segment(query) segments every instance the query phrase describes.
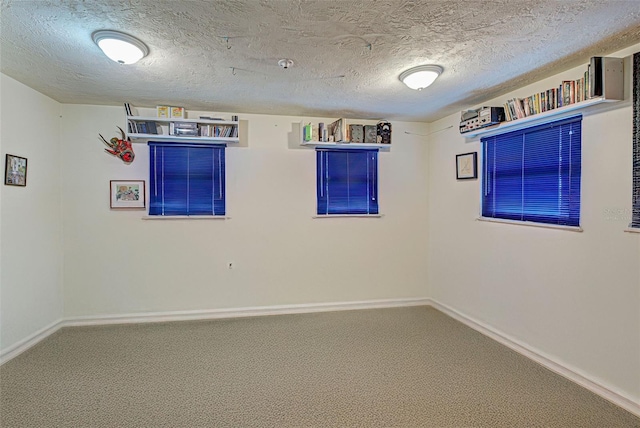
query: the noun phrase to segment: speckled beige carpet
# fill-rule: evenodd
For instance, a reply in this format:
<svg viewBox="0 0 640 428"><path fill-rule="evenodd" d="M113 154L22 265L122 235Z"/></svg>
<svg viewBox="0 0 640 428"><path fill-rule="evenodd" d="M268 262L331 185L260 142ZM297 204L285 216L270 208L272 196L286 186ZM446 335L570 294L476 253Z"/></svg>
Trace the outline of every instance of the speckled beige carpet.
<svg viewBox="0 0 640 428"><path fill-rule="evenodd" d="M415 307L192 322L65 328L0 368L1 427L9 427L445 427L640 427L640 419L431 308Z"/></svg>

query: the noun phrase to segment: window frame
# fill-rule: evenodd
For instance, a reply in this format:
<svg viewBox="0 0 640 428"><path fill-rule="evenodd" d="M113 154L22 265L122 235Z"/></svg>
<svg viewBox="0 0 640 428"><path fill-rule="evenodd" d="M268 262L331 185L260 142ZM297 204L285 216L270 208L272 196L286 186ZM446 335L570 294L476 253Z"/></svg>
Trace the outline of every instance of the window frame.
<svg viewBox="0 0 640 428"><path fill-rule="evenodd" d="M355 148L350 149L316 148L316 214L313 218L359 217L381 217L379 203L379 183L378 158L379 150L375 148L359 149ZM336 197L332 200L329 198L331 173L339 174L346 173L346 180L339 177L337 182L334 186L335 191L338 186L344 192L346 186L347 195L346 200L344 195ZM346 157L346 171L336 166L330 167L330 157L334 158L334 162L340 160L342 156ZM352 164L349 154L357 155L353 162L359 169L351 175L349 169ZM350 196L351 189L362 194L355 197ZM360 186L351 184L352 179L357 182L359 178L361 182ZM349 207L353 203L354 209L340 207L346 203ZM362 167L363 160L367 165L363 171ZM366 184L362 184L363 177L366 176ZM362 192L366 190L366 197ZM366 209L361 207L366 205Z"/></svg>
<svg viewBox="0 0 640 428"><path fill-rule="evenodd" d="M227 209L226 204L226 144L213 144L181 142L149 141L149 199L148 218L152 219L191 218L226 218ZM176 163L171 166L180 172L185 165L180 164L179 154L170 151L175 150L185 150L187 173L177 176L175 181L169 183L165 176L166 169L169 164L165 164L166 148L174 158L168 160ZM209 174L206 157L197 160L205 159L204 169L197 170L192 174L190 170L192 156L195 150L209 150L211 170ZM178 196L177 201L183 204L166 211L167 202L165 198L167 184L174 186L186 185L186 194L175 190L171 190L171 197ZM211 212L203 208L210 200ZM179 199L184 194L184 202ZM196 198L195 202L191 201L192 196ZM189 212L193 205L195 211ZM161 148L161 155L156 151ZM216 198L216 189L219 193ZM192 185L193 180L197 185ZM205 184L211 183L210 187Z"/></svg>
<svg viewBox="0 0 640 428"><path fill-rule="evenodd" d="M632 85L633 99L632 103L633 107L632 152L632 184L631 207L631 220L629 224L629 231L640 232L640 53L633 54L633 81Z"/></svg>
<svg viewBox="0 0 640 428"><path fill-rule="evenodd" d="M580 231L581 211L582 115L573 115L530 126L516 130L481 138L481 180L480 215L478 220L484 221ZM569 144L564 150L568 150L568 161L563 162L563 141L559 140L557 167L559 171L557 177L559 187L551 187L548 192L539 192L538 188L549 184L549 177L554 177L554 173L539 172L528 176L525 171L535 166L542 172L546 169L553 170L555 165L539 160L541 155L536 156L535 150L540 148L542 143L535 144L536 133L558 128L562 139L562 126L568 126ZM510 196L518 195L517 185L508 185L508 180L503 177L502 189L505 194L500 202L500 212L496 210L494 178L495 180L498 171L503 172L505 167L504 163L509 162L509 150L513 151L515 165L521 161L521 168L505 170L518 172L519 176L514 174L511 181L515 184L520 183L520 197L521 211L509 211L516 205L507 203ZM495 163L491 165L487 157L490 144L500 144L499 138L505 144L509 144L499 166ZM560 198L569 198L565 208L559 200L557 215L545 210L544 204L548 203L554 193ZM527 159L527 135L530 135L529 140L534 142L532 145L533 155ZM493 206L487 207L488 192L494 192ZM572 140L573 131L578 131L579 142ZM518 144L522 145L521 153L518 153ZM568 171L561 171L563 166L568 167ZM539 195L531 196L537 192L542 194L542 200ZM487 170L490 165L494 167L492 171ZM536 184L536 178L543 181ZM525 210L526 205L534 206ZM487 186L494 186L490 191ZM577 122L578 129L573 128ZM495 145L492 151L495 155ZM493 215L487 215L491 210ZM514 141L507 141L510 137ZM513 195L507 194L514 191ZM517 142L521 138L523 142Z"/></svg>

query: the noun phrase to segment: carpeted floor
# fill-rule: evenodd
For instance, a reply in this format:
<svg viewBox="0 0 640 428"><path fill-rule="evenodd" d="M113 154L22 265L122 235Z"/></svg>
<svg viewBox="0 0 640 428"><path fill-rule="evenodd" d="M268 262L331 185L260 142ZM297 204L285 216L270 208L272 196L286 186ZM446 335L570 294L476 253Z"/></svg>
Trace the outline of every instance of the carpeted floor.
<svg viewBox="0 0 640 428"><path fill-rule="evenodd" d="M65 328L0 368L0 425L5 428L16 427L326 427L640 427L640 419L431 308L415 307L206 321L71 328Z"/></svg>

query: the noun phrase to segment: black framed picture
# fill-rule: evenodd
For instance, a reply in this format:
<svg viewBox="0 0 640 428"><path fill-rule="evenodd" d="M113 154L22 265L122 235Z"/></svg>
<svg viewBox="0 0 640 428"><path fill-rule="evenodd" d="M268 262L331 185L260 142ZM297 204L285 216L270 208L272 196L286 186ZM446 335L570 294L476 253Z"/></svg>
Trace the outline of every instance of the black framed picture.
<svg viewBox="0 0 640 428"><path fill-rule="evenodd" d="M6 154L5 167L5 185L20 186L26 186L27 170L27 158L20 157L14 155Z"/></svg>
<svg viewBox="0 0 640 428"><path fill-rule="evenodd" d="M467 153L456 155L456 177L458 180L473 179L477 179L478 176L477 171L477 152L470 152L472 153Z"/></svg>

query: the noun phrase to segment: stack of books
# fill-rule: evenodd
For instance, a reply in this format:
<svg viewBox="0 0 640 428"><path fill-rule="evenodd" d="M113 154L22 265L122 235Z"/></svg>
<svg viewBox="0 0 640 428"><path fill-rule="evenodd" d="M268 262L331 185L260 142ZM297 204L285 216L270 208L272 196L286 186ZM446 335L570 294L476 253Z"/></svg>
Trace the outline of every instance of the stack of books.
<svg viewBox="0 0 640 428"><path fill-rule="evenodd" d="M131 133L152 134L155 135L161 134L161 127L157 126L156 122L152 121L140 121L128 120L128 132Z"/></svg>

